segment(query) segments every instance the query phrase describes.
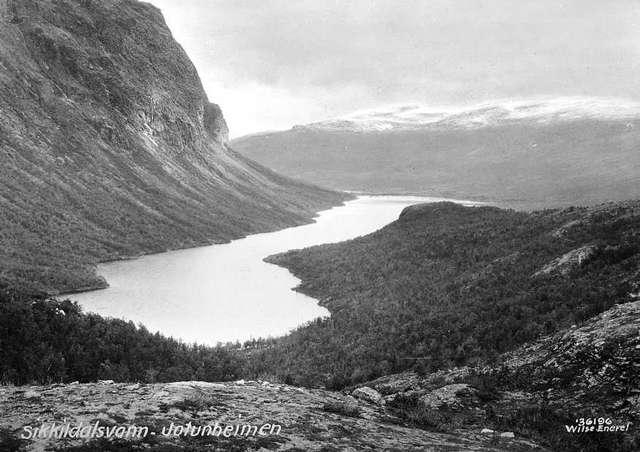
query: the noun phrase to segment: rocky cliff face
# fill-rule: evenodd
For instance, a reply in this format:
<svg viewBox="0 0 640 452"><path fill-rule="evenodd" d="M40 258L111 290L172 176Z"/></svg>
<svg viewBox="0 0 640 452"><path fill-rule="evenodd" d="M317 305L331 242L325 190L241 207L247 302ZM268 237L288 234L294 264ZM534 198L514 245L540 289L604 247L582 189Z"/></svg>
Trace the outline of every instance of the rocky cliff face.
<svg viewBox="0 0 640 452"><path fill-rule="evenodd" d="M228 129L219 106L209 102L193 65L173 38L157 8L139 1L45 0L1 0L0 7L0 201L1 216L0 277L24 286L30 283L38 289L76 289L85 285L100 285L86 264L104 259L206 243L224 241L251 233L307 222L316 210L341 202L342 195L289 181L238 155L227 145Z"/></svg>

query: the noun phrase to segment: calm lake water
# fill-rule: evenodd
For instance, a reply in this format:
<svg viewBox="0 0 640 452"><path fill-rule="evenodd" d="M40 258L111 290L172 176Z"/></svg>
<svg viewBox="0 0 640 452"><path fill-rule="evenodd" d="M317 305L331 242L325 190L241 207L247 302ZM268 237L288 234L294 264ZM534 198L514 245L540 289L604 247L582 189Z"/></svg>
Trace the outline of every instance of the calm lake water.
<svg viewBox="0 0 640 452"><path fill-rule="evenodd" d="M283 268L263 262L263 258L272 254L319 244L341 241L370 233L395 220L404 207L421 202L439 201L443 199L405 196L362 196L341 206L321 212L314 223L270 233L257 234L225 244L213 245L146 256L133 260L113 262L99 265L98 273L104 276L110 285L107 289L71 295L71 299L78 301L86 311L142 323L150 330L187 341L208 344L262 337L282 335L305 322L329 314L326 309L317 305L316 300L291 290L301 282Z"/></svg>

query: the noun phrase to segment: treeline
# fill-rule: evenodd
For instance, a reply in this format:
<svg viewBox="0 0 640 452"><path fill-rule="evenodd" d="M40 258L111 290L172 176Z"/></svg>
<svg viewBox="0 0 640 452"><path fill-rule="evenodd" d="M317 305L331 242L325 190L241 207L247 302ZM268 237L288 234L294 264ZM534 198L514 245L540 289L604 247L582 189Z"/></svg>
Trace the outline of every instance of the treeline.
<svg viewBox="0 0 640 452"><path fill-rule="evenodd" d="M315 321L278 340L254 341L246 371L250 375L273 375L284 381L310 386L321 385L339 388L397 371L412 370L425 373L448 367L489 362L500 354L519 345L583 321L619 303L631 300L640 283L640 203L616 204L590 209L570 209L525 213L486 207L469 208L447 203L408 208L399 220L370 235L346 242L292 251L268 259L288 268L303 281L300 290L319 299L331 312L331 318ZM578 264L569 262L546 274L533 275L557 258L584 245L594 246L593 253Z"/></svg>
<svg viewBox="0 0 640 452"><path fill-rule="evenodd" d="M83 313L77 303L49 299L39 295L25 295L6 288L0 288L0 383L23 384L81 381L86 382L107 379L118 381L163 382L186 380L222 381L238 378L242 370L242 361L231 348L189 345L147 330L130 322Z"/></svg>

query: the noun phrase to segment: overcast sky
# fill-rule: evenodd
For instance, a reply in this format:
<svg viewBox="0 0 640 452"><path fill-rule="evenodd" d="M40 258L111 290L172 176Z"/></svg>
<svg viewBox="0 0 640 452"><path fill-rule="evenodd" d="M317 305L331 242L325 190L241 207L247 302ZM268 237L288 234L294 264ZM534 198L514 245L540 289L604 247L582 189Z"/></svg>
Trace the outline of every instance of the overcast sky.
<svg viewBox="0 0 640 452"><path fill-rule="evenodd" d="M418 103L432 105L465 105L506 97L559 96L595 96L640 99L640 0L180 0L151 0L164 14L170 28L196 65L210 100L220 104L229 124L232 137L263 130L280 129L342 115L357 110L399 103Z"/></svg>

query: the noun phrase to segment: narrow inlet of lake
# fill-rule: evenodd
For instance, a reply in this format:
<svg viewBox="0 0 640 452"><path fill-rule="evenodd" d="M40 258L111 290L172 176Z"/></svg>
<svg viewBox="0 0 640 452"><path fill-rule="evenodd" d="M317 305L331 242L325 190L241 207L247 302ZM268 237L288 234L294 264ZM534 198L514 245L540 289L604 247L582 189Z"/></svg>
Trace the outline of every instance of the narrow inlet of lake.
<svg viewBox="0 0 640 452"><path fill-rule="evenodd" d="M281 335L306 322L329 314L316 300L292 290L300 281L283 268L263 262L264 258L272 254L315 245L342 241L370 233L397 219L403 208L415 203L439 201L443 199L408 196L361 196L340 206L319 213L314 223L269 233L256 234L227 243L144 256L139 259L100 264L97 272L105 277L110 285L108 289L70 295L70 299L77 301L87 311L144 324L149 330L186 341L212 345L222 342Z"/></svg>

